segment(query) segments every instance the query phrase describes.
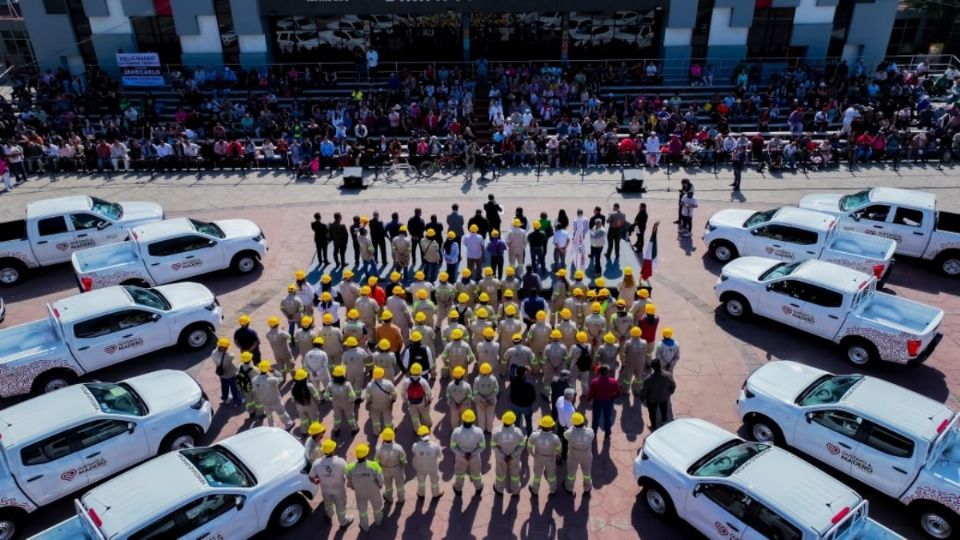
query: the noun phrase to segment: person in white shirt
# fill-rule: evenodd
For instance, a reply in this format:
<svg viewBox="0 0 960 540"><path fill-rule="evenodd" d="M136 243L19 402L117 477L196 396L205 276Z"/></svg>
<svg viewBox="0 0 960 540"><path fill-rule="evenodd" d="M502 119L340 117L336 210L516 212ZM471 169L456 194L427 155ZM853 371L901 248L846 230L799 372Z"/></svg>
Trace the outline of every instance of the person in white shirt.
<svg viewBox="0 0 960 540"><path fill-rule="evenodd" d="M566 255L570 240L570 235L566 228L557 228L554 233L552 239L554 247L553 254L553 262L555 267L560 268L566 268Z"/></svg>
<svg viewBox="0 0 960 540"><path fill-rule="evenodd" d="M563 395L556 398L555 405L557 412L557 423L561 426L560 433L565 432L568 428L572 427L572 416L576 411L574 404L576 396L576 390L573 388L565 388ZM567 449L567 442L565 438L561 436L561 440L562 446L561 455L565 457Z"/></svg>
<svg viewBox="0 0 960 540"><path fill-rule="evenodd" d="M129 158L127 146L119 140L117 140L111 145L110 150L111 163L115 172L120 170L121 164L124 171L129 172L130 168Z"/></svg>
<svg viewBox="0 0 960 540"><path fill-rule="evenodd" d="M371 48L366 51L366 58L368 75L371 79L375 78L378 65L379 61L379 57L378 53L375 49Z"/></svg>
<svg viewBox="0 0 960 540"><path fill-rule="evenodd" d="M647 138L645 142L645 157L647 166L653 168L658 167L659 163L660 142L657 134L653 131Z"/></svg>
<svg viewBox="0 0 960 540"><path fill-rule="evenodd" d="M577 214L572 224L573 258L572 263L577 268L584 268L586 264L586 259L589 227L587 219L583 215L583 209L577 209Z"/></svg>
<svg viewBox="0 0 960 540"><path fill-rule="evenodd" d="M471 272L475 279L479 280L482 274L482 270L484 254L484 240L482 235L478 234L478 229L477 225L472 225L467 234L463 237L462 241L467 261L467 267Z"/></svg>
<svg viewBox="0 0 960 540"><path fill-rule="evenodd" d="M681 215L680 232L681 236L691 236L692 224L692 219L694 210L698 205L697 201L692 190L686 193L686 196L681 199Z"/></svg>
<svg viewBox="0 0 960 540"><path fill-rule="evenodd" d="M199 154L200 150L200 146L192 140L189 140L184 143L183 149L186 165L188 170L194 166L197 168L198 178L202 175L202 159Z"/></svg>
<svg viewBox="0 0 960 540"><path fill-rule="evenodd" d="M60 148L52 139L45 148L46 167L54 173L58 172L58 165L60 153Z"/></svg>

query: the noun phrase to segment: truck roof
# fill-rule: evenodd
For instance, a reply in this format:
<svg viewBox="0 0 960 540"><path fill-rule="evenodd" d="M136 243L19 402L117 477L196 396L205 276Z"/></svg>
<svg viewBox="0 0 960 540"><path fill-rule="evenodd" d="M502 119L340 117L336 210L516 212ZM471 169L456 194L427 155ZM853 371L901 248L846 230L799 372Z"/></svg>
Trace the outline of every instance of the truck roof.
<svg viewBox="0 0 960 540"><path fill-rule="evenodd" d="M815 283L821 283L831 288L850 294L856 293L873 277L850 268L824 261L811 259L802 263L790 276L806 279Z"/></svg>
<svg viewBox="0 0 960 540"><path fill-rule="evenodd" d="M50 434L73 424L79 420L100 414L100 408L90 392L82 385L73 385L51 393L42 395L6 408L0 411L0 441L5 449L33 440L37 437Z"/></svg>
<svg viewBox="0 0 960 540"><path fill-rule="evenodd" d="M791 520L811 527L822 534L834 526L832 519L846 507L853 510L863 498L852 489L801 459L777 447L772 448L756 456L738 469L731 478L743 484L775 506L776 511L792 518Z"/></svg>
<svg viewBox="0 0 960 540"><path fill-rule="evenodd" d="M52 305L55 315L62 324L69 324L114 308L132 305L133 301L123 286L114 286L95 290L56 301Z"/></svg>
<svg viewBox="0 0 960 540"><path fill-rule="evenodd" d="M939 402L900 386L872 377L867 376L841 399L847 406L914 438L932 442L945 427L944 422L952 418L955 412Z"/></svg>
<svg viewBox="0 0 960 540"><path fill-rule="evenodd" d="M195 233L196 229L188 218L177 218L175 219L169 219L140 225L134 228L134 235L138 242L145 243L161 240L188 233Z"/></svg>
<svg viewBox="0 0 960 540"><path fill-rule="evenodd" d="M88 196L67 196L40 200L28 203L26 211L27 218L41 218L53 215L57 215L81 211L89 211L92 206L91 198Z"/></svg>
<svg viewBox="0 0 960 540"><path fill-rule="evenodd" d="M709 452L737 437L722 428L704 420L695 418L684 418L670 422L647 437L644 443L644 449L651 449L676 469L685 471L690 466Z"/></svg>
<svg viewBox="0 0 960 540"><path fill-rule="evenodd" d="M835 222L835 218L828 214L812 210L795 207L782 207L776 213L772 221L804 228L821 232L828 232Z"/></svg>
<svg viewBox="0 0 960 540"><path fill-rule="evenodd" d="M881 187L875 187L870 192L870 197L871 201L901 205L914 208L930 210L935 210L936 197L934 193L899 188Z"/></svg>

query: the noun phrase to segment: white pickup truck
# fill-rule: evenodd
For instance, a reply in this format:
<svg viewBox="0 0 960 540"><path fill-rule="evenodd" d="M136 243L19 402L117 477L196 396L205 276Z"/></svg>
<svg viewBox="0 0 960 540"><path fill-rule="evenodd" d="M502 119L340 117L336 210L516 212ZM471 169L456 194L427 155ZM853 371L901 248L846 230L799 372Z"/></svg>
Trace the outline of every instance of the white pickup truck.
<svg viewBox="0 0 960 540"><path fill-rule="evenodd" d="M0 410L0 487L4 496L0 499L0 538L13 538L27 516L39 508L111 476L160 453L195 445L208 430L212 420L211 404L198 383L183 371L161 370L114 383L94 382L71 386Z"/></svg>
<svg viewBox="0 0 960 540"><path fill-rule="evenodd" d="M841 230L837 225L837 218L829 214L793 207L782 207L763 212L744 209L725 209L716 213L707 220L702 239L715 260L725 263L739 256L763 256L790 262L812 259L824 260L871 274L882 280L889 274L896 245L895 241Z"/></svg>
<svg viewBox="0 0 960 540"><path fill-rule="evenodd" d="M653 513L664 518L679 516L710 539L747 540L773 539L790 540L904 540L900 536L868 517L868 502L854 490L786 451L766 443L748 442L719 427L700 419L677 419L648 435L634 462L634 475L643 490L642 499Z"/></svg>
<svg viewBox="0 0 960 540"><path fill-rule="evenodd" d="M25 278L27 269L67 262L73 252L80 249L125 241L128 236L128 229L141 224L162 220L164 216L163 209L158 204L147 202L126 202L114 203L88 196L68 196L27 203L25 219L0 223L0 285L10 286Z"/></svg>
<svg viewBox="0 0 960 540"><path fill-rule="evenodd" d="M879 360L903 364L915 365L926 361L943 337L939 330L944 315L942 310L900 297L878 292L876 277L828 262L813 260L790 263L759 257L743 257L725 265L715 286L715 294L723 304L726 314L735 319L743 319L756 314L839 344L851 365L866 366Z"/></svg>
<svg viewBox="0 0 960 540"><path fill-rule="evenodd" d="M760 442L789 445L901 502L909 508L921 529L929 538L948 539L960 531L960 442L958 438L960 415L941 403L891 383L859 374L836 375L791 361L775 361L764 365L749 376L743 385L738 402L739 412L745 423L750 437Z"/></svg>
<svg viewBox="0 0 960 540"><path fill-rule="evenodd" d="M897 254L933 261L940 272L951 277L960 277L960 214L936 210L936 197L933 193L895 188L878 187L848 195L834 194L814 194L803 197L799 203L801 207L839 215L842 229L893 239L897 242Z"/></svg>
<svg viewBox="0 0 960 540"><path fill-rule="evenodd" d="M150 286L172 282L223 269L230 268L241 275L255 271L268 249L264 233L254 222L243 219L235 219L206 222L194 219L180 218L153 223L133 228L130 242L79 251L73 254L72 261L80 290L86 291L119 284Z"/></svg>
<svg viewBox="0 0 960 540"><path fill-rule="evenodd" d="M302 444L292 435L279 428L257 427L225 439L212 446L178 450L162 455L92 489L75 502L76 514L67 520L34 536L29 540L158 540L179 539L202 540L238 540L250 538L262 531L271 530L267 538L275 538L297 527L309 516L311 499L316 495L317 487L311 483L308 474L310 465L305 457Z"/></svg>
<svg viewBox="0 0 960 540"><path fill-rule="evenodd" d="M209 341L222 319L222 311L213 293L202 285L194 283L180 283L149 289L127 286L112 287L60 300L49 305L47 318L0 330L0 398L27 393L40 394L66 387L80 376L117 363L177 344L192 350L202 349Z"/></svg>

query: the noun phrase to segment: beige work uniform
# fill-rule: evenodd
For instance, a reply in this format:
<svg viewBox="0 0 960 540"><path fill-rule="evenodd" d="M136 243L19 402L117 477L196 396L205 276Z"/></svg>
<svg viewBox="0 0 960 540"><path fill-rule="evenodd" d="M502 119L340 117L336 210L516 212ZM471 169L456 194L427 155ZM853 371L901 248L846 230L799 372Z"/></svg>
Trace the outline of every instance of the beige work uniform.
<svg viewBox="0 0 960 540"><path fill-rule="evenodd" d="M567 464L567 470L565 486L568 491L573 491L578 468L580 469L583 479L583 486L584 492L589 492L592 488L592 479L593 443L595 436L593 429L586 427L571 427L565 431L564 436L568 443Z"/></svg>
<svg viewBox="0 0 960 540"><path fill-rule="evenodd" d="M274 415L279 416L282 423L286 426L291 423L290 417L283 406L279 386L283 380L275 370L272 374L258 373L252 380L252 391L257 405L260 409L261 413L266 415L266 421L269 426L274 426Z"/></svg>
<svg viewBox="0 0 960 540"><path fill-rule="evenodd" d="M302 302L296 293L289 293L280 301L280 310L288 322L293 322L298 324L303 312L303 306Z"/></svg>
<svg viewBox="0 0 960 540"><path fill-rule="evenodd" d="M534 353L535 357L533 364L535 368L539 370L541 364L543 351L550 342L549 336L553 328L544 321L538 321L530 326L525 337L526 343Z"/></svg>
<svg viewBox="0 0 960 540"><path fill-rule="evenodd" d="M590 339L590 343L593 348L597 348L602 342L602 337L606 331L606 320L602 314L591 314L585 317L584 327Z"/></svg>
<svg viewBox="0 0 960 540"><path fill-rule="evenodd" d="M436 320L436 328L440 328L442 322L447 319L448 314L454 303L456 296L456 292L453 286L447 282L438 284L434 293L437 304L438 314Z"/></svg>
<svg viewBox="0 0 960 540"><path fill-rule="evenodd" d="M571 320L577 325L582 324L584 317L584 312L585 308L583 302L575 297L569 297L564 302L564 308L569 309L571 313Z"/></svg>
<svg viewBox="0 0 960 540"><path fill-rule="evenodd" d="M270 329L265 333L265 337L271 348L276 368L284 375L292 372L295 368L290 348L290 336L288 332L281 330L278 326Z"/></svg>
<svg viewBox="0 0 960 540"><path fill-rule="evenodd" d="M576 343L576 334L579 329L578 325L574 321L572 316L570 320L562 320L555 328L561 332L561 337L560 342L569 349L571 347Z"/></svg>
<svg viewBox="0 0 960 540"><path fill-rule="evenodd" d="M378 351L372 355L370 359L372 369L380 366L384 371L384 379L392 381L394 380L396 372L397 357L393 352L389 351Z"/></svg>
<svg viewBox="0 0 960 540"><path fill-rule="evenodd" d="M396 325L399 329L404 342L408 342L410 329L413 324L413 320L410 311L409 307L406 303L405 299L400 296L394 295L387 298L386 303L386 309L389 309L393 315L392 323Z"/></svg>
<svg viewBox="0 0 960 540"><path fill-rule="evenodd" d="M478 375L474 380L473 386L475 407L477 418L477 424L484 432L489 433L492 429L494 425L495 412L500 388L499 382L492 372L490 375Z"/></svg>
<svg viewBox="0 0 960 540"><path fill-rule="evenodd" d="M338 287L344 308L348 311L356 307L356 300L360 297L361 291L360 287L357 284L350 280L344 279Z"/></svg>
<svg viewBox="0 0 960 540"><path fill-rule="evenodd" d="M329 325L324 325L319 331L319 336L324 339L323 349L326 353L328 357L329 363L332 367L340 363L343 351L343 336L340 328Z"/></svg>
<svg viewBox="0 0 960 540"><path fill-rule="evenodd" d="M364 396L366 400L366 405L374 432L378 434L386 427L393 427L392 415L393 405L397 398L397 391L392 381L385 378L378 380L372 380L367 386L364 392Z"/></svg>
<svg viewBox="0 0 960 540"><path fill-rule="evenodd" d="M308 436L304 444L304 454L309 464L312 464L319 459L324 458L321 447L321 441L317 439L323 436L323 433L317 437L312 436Z"/></svg>
<svg viewBox="0 0 960 540"><path fill-rule="evenodd" d="M381 466L375 461L364 460L347 465L346 471L347 485L354 490L358 512L360 528L364 531L370 530L368 507L372 507L376 524L380 524L383 517L383 496L381 491L384 481Z"/></svg>
<svg viewBox="0 0 960 540"><path fill-rule="evenodd" d="M500 281L491 275L483 278L478 282L477 287L478 291L485 293L488 295L491 306L495 312L499 305Z"/></svg>
<svg viewBox="0 0 960 540"><path fill-rule="evenodd" d="M646 364L646 355L647 345L646 341L639 337L634 338L632 336L626 343L623 360L623 368L620 374L619 380L622 391L626 392L629 388L634 395L639 395L642 388L645 374Z"/></svg>
<svg viewBox="0 0 960 540"><path fill-rule="evenodd" d="M369 329L375 328L380 308L379 304L371 296L362 296L357 299L356 308L360 315L360 321Z"/></svg>
<svg viewBox="0 0 960 540"><path fill-rule="evenodd" d="M405 474L404 468L407 463L407 457L406 452L401 445L393 441L385 442L377 449L376 455L376 459L382 468L384 483L385 498L389 501L393 501L394 487L396 488L397 500L401 502L404 498Z"/></svg>
<svg viewBox="0 0 960 540"><path fill-rule="evenodd" d="M575 387L575 381L580 381L581 385L581 390L577 393L583 396L588 395L589 387L592 375L593 358L592 349L589 343L578 343L569 349L567 360L574 380L573 386ZM582 355L585 355L590 365L585 369L580 369L578 361Z"/></svg>
<svg viewBox="0 0 960 540"><path fill-rule="evenodd" d="M361 389L365 387L364 380L366 371L371 361L369 352L366 349L359 347L351 347L344 351L342 358L342 362L346 369L346 379L350 382L354 389Z"/></svg>
<svg viewBox="0 0 960 540"><path fill-rule="evenodd" d="M439 464L442 454L442 450L440 446L437 442L433 441L428 436L422 438L414 443L411 448L412 462L417 478L417 493L418 497L425 497L426 484L426 480L429 476L431 485L431 495L435 498L441 495L440 486Z"/></svg>
<svg viewBox="0 0 960 540"><path fill-rule="evenodd" d="M562 343L558 341L549 344L545 349L543 355L543 373L544 393L548 394L549 399L548 403L552 403L558 396L549 396L550 390L550 385L555 377L559 376L560 371L567 369L567 360L568 348Z"/></svg>
<svg viewBox="0 0 960 540"><path fill-rule="evenodd" d="M471 408L474 396L470 384L462 379L454 381L447 385L446 394L446 399L449 409L449 414L451 427L455 428L461 425L461 415L466 409Z"/></svg>
<svg viewBox="0 0 960 540"><path fill-rule="evenodd" d="M304 355L313 347L313 340L315 337L315 331L312 325L308 328L298 328L295 332L295 337L294 337L298 353L298 357Z"/></svg>
<svg viewBox="0 0 960 540"><path fill-rule="evenodd" d="M308 381L302 381L305 383L304 388L305 396L300 397L305 398L302 402L298 400L293 392L294 388L291 389L291 399L294 403L300 423L301 430L305 433L311 423L320 419L319 405L320 399L320 395L313 384ZM294 381L295 388L301 381Z"/></svg>
<svg viewBox="0 0 960 540"><path fill-rule="evenodd" d="M611 377L615 377L620 364L619 361L619 355L620 347L616 344L603 343L595 352L595 358L597 363L608 367Z"/></svg>
<svg viewBox="0 0 960 540"><path fill-rule="evenodd" d="M369 330L363 322L359 320L348 320L342 324L341 329L344 341L351 337L355 338L358 342L358 346L365 346L367 342L369 334Z"/></svg>
<svg viewBox="0 0 960 540"><path fill-rule="evenodd" d="M478 344L482 343L485 339L483 335L485 329L488 328L496 329L495 325L487 319L476 318L469 326L469 346L476 357Z"/></svg>
<svg viewBox="0 0 960 540"><path fill-rule="evenodd" d="M405 269L409 267L411 262L411 253L412 243L410 238L404 233L393 238L391 242L392 250L392 258L396 267Z"/></svg>
<svg viewBox="0 0 960 540"><path fill-rule="evenodd" d="M501 282L501 296L508 289L513 292L513 297L516 301L519 299L518 292L520 288L521 284L520 280L514 276L506 276Z"/></svg>
<svg viewBox="0 0 960 540"><path fill-rule="evenodd" d="M654 354L654 360L660 363L663 374L673 380L675 368L680 359L680 349L677 341L674 339L672 345L667 345L662 339L656 343Z"/></svg>
<svg viewBox="0 0 960 540"><path fill-rule="evenodd" d="M319 389L325 389L330 382L329 358L320 346L315 345L304 356L302 362L302 367L308 372L309 380Z"/></svg>
<svg viewBox="0 0 960 540"><path fill-rule="evenodd" d="M634 326L632 317L627 311L615 313L611 319L610 330L616 337L620 348L620 353L622 355L626 342L630 337L630 329Z"/></svg>
<svg viewBox="0 0 960 540"><path fill-rule="evenodd" d="M425 317L423 324L432 327L436 326L436 318L437 308L435 304L428 299L416 300L413 305L412 311L415 316L418 313L423 313Z"/></svg>
<svg viewBox="0 0 960 540"><path fill-rule="evenodd" d="M432 398L432 391L429 384L426 379L418 376L410 376L404 381L401 393L404 401L407 405L408 414L410 417L414 430L418 429L421 423L431 427L430 409ZM419 403L413 403L409 401L408 389L411 384L417 384L422 387L424 394L423 400Z"/></svg>
<svg viewBox="0 0 960 540"><path fill-rule="evenodd" d="M469 372L470 365L475 361L475 356L467 343L462 340L454 340L447 344L440 356L441 364L441 374L445 379L453 369L458 366Z"/></svg>
<svg viewBox="0 0 960 540"><path fill-rule="evenodd" d="M500 367L500 373L501 377L507 376L509 363L507 357L507 353L512 346L512 336L517 333L521 333L523 329L523 324L518 317L510 317L500 320L498 332L500 343L501 356Z"/></svg>
<svg viewBox="0 0 960 540"><path fill-rule="evenodd" d="M516 344L507 350L505 357L508 367L508 373L513 373L515 369L514 366L523 366L528 372L534 364L535 358L533 351L524 344Z"/></svg>
<svg viewBox="0 0 960 540"><path fill-rule="evenodd" d="M523 431L515 425L501 427L493 432L491 443L495 460L495 489L502 492L506 486L508 492L517 493L522 488L521 477L521 457L527 441Z"/></svg>
<svg viewBox="0 0 960 540"><path fill-rule="evenodd" d="M477 490L482 490L481 464L480 453L486 448L486 441L485 436L478 426L472 425L470 427L460 426L454 429L450 442L450 449L455 453L454 476L454 489L458 491L462 490L466 475L469 474L472 482Z"/></svg>
<svg viewBox="0 0 960 540"><path fill-rule="evenodd" d="M533 457L533 469L531 475L531 491L538 492L542 476L546 477L551 495L557 491L557 469L556 458L562 449L561 440L554 432L538 430L531 434L527 442L530 453Z"/></svg>
<svg viewBox="0 0 960 540"><path fill-rule="evenodd" d="M423 324L414 326L411 330L411 333L419 331L422 337L421 343L430 350L433 358L436 358L437 354L436 345L436 333L433 327Z"/></svg>
<svg viewBox="0 0 960 540"><path fill-rule="evenodd" d="M339 524L343 525L347 519L346 512L346 473L347 465L344 459L337 456L326 456L318 460L314 461L309 474L310 479L315 483L319 484L326 514L332 520L335 510Z"/></svg>
<svg viewBox="0 0 960 540"><path fill-rule="evenodd" d="M509 265L515 268L522 267L525 261L525 249L527 241L526 233L523 228L513 227L507 234L505 240L507 247Z"/></svg>
<svg viewBox="0 0 960 540"><path fill-rule="evenodd" d="M476 364L478 367L484 363L488 363L493 369L495 373L499 371L500 355L500 346L495 337L488 341L486 339L477 345L476 357L477 361Z"/></svg>
<svg viewBox="0 0 960 540"><path fill-rule="evenodd" d="M354 401L356 397L356 393L349 381L341 383L333 382L326 387L325 392L325 398L331 401L334 415L334 431L339 430L342 423L346 422L352 430L357 429L357 425L354 412Z"/></svg>

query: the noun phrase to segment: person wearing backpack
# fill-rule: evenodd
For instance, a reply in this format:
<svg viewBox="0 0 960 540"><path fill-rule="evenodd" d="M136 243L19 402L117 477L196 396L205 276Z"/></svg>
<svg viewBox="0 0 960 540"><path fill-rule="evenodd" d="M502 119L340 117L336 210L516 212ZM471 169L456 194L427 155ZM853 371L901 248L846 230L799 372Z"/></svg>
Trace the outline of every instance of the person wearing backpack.
<svg viewBox="0 0 960 540"><path fill-rule="evenodd" d="M400 367L403 372L407 373L411 372L414 365L420 366L420 371L433 373L433 354L431 348L423 344L423 335L419 332L415 331L410 334L410 343L401 354Z"/></svg>
<svg viewBox="0 0 960 540"><path fill-rule="evenodd" d="M421 425L432 426L430 415L430 406L432 399L432 395L429 383L422 375L423 369L419 363L414 363L409 368L409 375L403 383L402 395L408 411L414 430L418 430Z"/></svg>
<svg viewBox="0 0 960 540"><path fill-rule="evenodd" d="M567 357L567 362L573 369L571 386L575 389L577 380L581 383L580 395L585 396L588 394L590 381L592 376L593 360L592 348L589 342L589 337L587 333L583 331L579 331L576 335L576 339L577 343L570 347Z"/></svg>
<svg viewBox="0 0 960 540"><path fill-rule="evenodd" d="M254 398L252 380L255 375L254 369L252 365L253 357L253 353L249 351L245 351L240 354L240 365L237 371L235 381L243 397L250 420L254 419L257 415L258 404Z"/></svg>
<svg viewBox="0 0 960 540"><path fill-rule="evenodd" d="M238 407L243 405L245 400L241 395L236 381L237 371L237 367L234 361L234 356L227 351L231 343L228 338L220 337L217 343L217 347L212 354L211 358L215 366L215 371L220 380L221 388L221 403L226 404L231 397L233 405Z"/></svg>

